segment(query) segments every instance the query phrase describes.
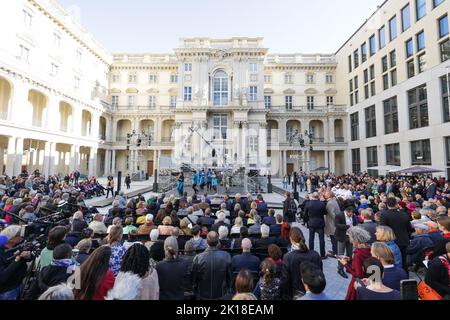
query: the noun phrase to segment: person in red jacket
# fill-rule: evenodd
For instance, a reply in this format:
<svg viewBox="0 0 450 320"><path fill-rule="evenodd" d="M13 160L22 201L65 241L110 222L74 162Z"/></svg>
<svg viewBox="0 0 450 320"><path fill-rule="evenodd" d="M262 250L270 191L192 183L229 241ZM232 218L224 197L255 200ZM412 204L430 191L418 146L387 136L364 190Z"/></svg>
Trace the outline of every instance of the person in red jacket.
<svg viewBox="0 0 450 320"><path fill-rule="evenodd" d="M81 280L80 283L80 288L74 288L74 294L75 300L104 300L109 290L111 290L114 286L115 278L113 273L109 268L109 263L111 256L111 247L105 245L96 249L81 266L80 271Z"/></svg>
<svg viewBox="0 0 450 320"><path fill-rule="evenodd" d="M344 267L346 271L352 275L352 278L347 291L346 300L356 300L356 292L354 284L357 278L361 279L365 278L365 272L363 266L364 261L371 256L371 252L370 247L368 244L371 238L369 233L365 230L360 227L351 227L348 231L349 238L353 245L354 249L352 258L344 256L340 257L339 261Z"/></svg>

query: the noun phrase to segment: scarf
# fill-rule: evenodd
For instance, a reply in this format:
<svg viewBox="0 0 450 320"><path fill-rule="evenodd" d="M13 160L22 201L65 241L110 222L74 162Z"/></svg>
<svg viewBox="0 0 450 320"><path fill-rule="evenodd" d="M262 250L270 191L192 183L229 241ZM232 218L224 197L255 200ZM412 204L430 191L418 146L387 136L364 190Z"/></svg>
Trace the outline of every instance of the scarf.
<svg viewBox="0 0 450 320"><path fill-rule="evenodd" d="M59 260L53 259L51 263L52 266L65 267L67 268L72 266L76 263L71 259L57 259Z"/></svg>

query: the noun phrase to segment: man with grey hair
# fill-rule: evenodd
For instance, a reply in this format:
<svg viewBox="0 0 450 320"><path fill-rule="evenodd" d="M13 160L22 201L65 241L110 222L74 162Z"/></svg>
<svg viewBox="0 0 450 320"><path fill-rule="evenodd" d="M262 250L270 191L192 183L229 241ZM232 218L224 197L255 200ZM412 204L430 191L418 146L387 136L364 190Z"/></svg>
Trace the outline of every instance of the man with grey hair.
<svg viewBox="0 0 450 320"><path fill-rule="evenodd" d="M217 219L216 221L213 225L211 229L213 231L218 232L220 226L224 226L228 228L228 231L232 230L230 225L226 223L225 218L225 213L221 212L217 215Z"/></svg>
<svg viewBox="0 0 450 320"><path fill-rule="evenodd" d="M117 196L116 195L115 200L119 202L119 206L122 210L123 209L126 207L126 199L125 194L123 190L121 190Z"/></svg>
<svg viewBox="0 0 450 320"><path fill-rule="evenodd" d="M255 248L262 251L267 250L270 245L276 243L276 238L274 237L270 237L270 227L264 224L260 226L261 237L260 239L256 239L254 243L255 244Z"/></svg>
<svg viewBox="0 0 450 320"><path fill-rule="evenodd" d="M89 228L93 230L94 234L106 234L107 232L107 228L104 222L103 223L104 217L101 213L97 213L94 215L94 219L93 221L89 223Z"/></svg>
<svg viewBox="0 0 450 320"><path fill-rule="evenodd" d="M219 239L217 232L212 231L207 234L207 244L208 246L205 252L199 254L194 258L192 268L192 280L194 293L198 299L217 299L227 294L231 285L231 257L229 253L218 249Z"/></svg>
<svg viewBox="0 0 450 320"><path fill-rule="evenodd" d="M17 225L10 225L0 233L7 238L6 244L2 247L0 247L0 300L16 300L19 298L22 286L22 282L26 275L27 269L27 260L31 258L31 253L28 251L24 251L19 254L7 251L18 246L23 241L23 237L21 235L21 227Z"/></svg>
<svg viewBox="0 0 450 320"><path fill-rule="evenodd" d="M73 290L66 284L65 283L61 283L61 284L48 288L39 298L38 300L54 300L58 301L69 300L74 300Z"/></svg>
<svg viewBox="0 0 450 320"><path fill-rule="evenodd" d="M259 258L254 255L250 253L252 246L251 240L247 238L244 238L241 243L242 250L242 254L236 255L232 258L231 265L232 272L235 274L239 272L239 271L243 269L247 269L254 272L257 272L259 268L260 262Z"/></svg>

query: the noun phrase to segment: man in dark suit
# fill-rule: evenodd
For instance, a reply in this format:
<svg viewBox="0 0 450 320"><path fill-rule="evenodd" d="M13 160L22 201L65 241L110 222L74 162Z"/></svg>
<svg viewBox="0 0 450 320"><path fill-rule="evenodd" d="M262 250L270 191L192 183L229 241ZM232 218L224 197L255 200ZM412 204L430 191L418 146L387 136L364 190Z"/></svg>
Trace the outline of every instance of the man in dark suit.
<svg viewBox="0 0 450 320"><path fill-rule="evenodd" d="M407 271L406 254L406 250L409 244L410 240L410 236L414 231L411 225L409 216L404 210L399 210L396 198L391 197L387 199L387 204L388 210L385 211L384 215L381 216L381 223L392 228L394 233L396 237L395 241L399 248L402 254L402 260L403 268Z"/></svg>
<svg viewBox="0 0 450 320"><path fill-rule="evenodd" d="M243 269L247 269L253 272L258 272L259 270L260 261L259 258L250 253L252 246L251 240L247 238L242 240L241 246L243 253L238 255L234 256L231 261L231 268L233 273L237 273Z"/></svg>
<svg viewBox="0 0 450 320"><path fill-rule="evenodd" d="M348 236L347 232L352 226L356 226L357 222L356 217L354 213L356 209L353 207L347 207L342 214L340 211L335 217L335 236L337 243L337 252L338 256L345 255L349 257L352 257L353 246ZM338 274L345 278L349 278L348 277L344 270L344 266L338 261Z"/></svg>
<svg viewBox="0 0 450 320"><path fill-rule="evenodd" d="M275 217L276 224L270 225L270 234L275 235L281 235L281 227L283 223L283 217L281 214L277 214Z"/></svg>
<svg viewBox="0 0 450 320"><path fill-rule="evenodd" d="M320 254L323 260L327 258L325 251L325 241L324 236L325 220L325 216L327 212L325 203L319 200L319 194L316 192L314 192L311 197L312 200L308 202L305 208L305 213L308 217L308 225L310 233L309 238L309 248L314 251L314 245L315 233L318 233L319 237L320 247Z"/></svg>

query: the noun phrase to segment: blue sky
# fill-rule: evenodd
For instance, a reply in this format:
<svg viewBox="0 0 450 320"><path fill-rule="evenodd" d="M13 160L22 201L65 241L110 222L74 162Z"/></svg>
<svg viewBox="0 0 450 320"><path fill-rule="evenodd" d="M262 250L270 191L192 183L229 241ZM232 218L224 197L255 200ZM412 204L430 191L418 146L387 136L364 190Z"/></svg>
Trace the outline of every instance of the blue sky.
<svg viewBox="0 0 450 320"><path fill-rule="evenodd" d="M375 10L384 0L208 0L58 0L65 8L74 13L81 22L109 52L149 52L158 53L171 52L179 43L178 39L184 37L199 37L226 38L235 36L254 37L264 37L264 45L273 53L291 53L295 52L310 53L334 53Z"/></svg>

